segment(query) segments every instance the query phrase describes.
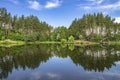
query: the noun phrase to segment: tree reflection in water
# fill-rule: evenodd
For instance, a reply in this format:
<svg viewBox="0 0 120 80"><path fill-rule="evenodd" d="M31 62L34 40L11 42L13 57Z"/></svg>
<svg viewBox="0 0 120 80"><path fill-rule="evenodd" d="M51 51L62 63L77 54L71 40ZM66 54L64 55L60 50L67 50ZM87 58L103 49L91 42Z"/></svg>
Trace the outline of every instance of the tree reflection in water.
<svg viewBox="0 0 120 80"><path fill-rule="evenodd" d="M29 45L29 46L13 47L9 48L5 48L1 47L0 50L0 78L7 78L9 72L10 73L11 73L13 68L18 69L19 67L25 70L27 68L35 69L36 68L41 64L45 62L51 57L53 56L49 53L51 52L45 49L47 48L42 48L42 47L38 45L34 46L36 45Z"/></svg>
<svg viewBox="0 0 120 80"><path fill-rule="evenodd" d="M2 47L0 47L0 79L7 78L9 73L12 73L13 68L14 69L18 69L19 67L23 69L23 70L27 69L25 68L34 69L38 67L43 63L47 62L51 57L56 56L61 58L65 58L70 57L73 62L78 66L82 66L85 70L91 71L92 70L101 72L105 70L106 69L110 69L114 64L115 66L115 62L120 60L120 50L119 46L108 46L104 48L96 45L92 46L75 47L72 45L65 45L64 47L60 45L23 45L25 46L13 47L8 48Z"/></svg>

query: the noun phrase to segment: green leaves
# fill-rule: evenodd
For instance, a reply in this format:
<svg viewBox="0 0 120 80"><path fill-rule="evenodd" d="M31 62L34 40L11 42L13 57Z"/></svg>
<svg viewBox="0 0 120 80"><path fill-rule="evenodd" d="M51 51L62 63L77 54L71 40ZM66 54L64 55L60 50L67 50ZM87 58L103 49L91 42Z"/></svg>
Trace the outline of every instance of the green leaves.
<svg viewBox="0 0 120 80"><path fill-rule="evenodd" d="M15 15L15 16L12 17L10 13L9 14L5 8L0 8L0 31L4 32L5 34L0 35L0 40L2 36L3 37L15 40L25 40L29 41L40 40L48 40L52 27L45 22L43 22L39 21L38 17L36 16L31 15L29 16L23 16L25 15L19 16L19 17ZM25 36L27 37L24 37Z"/></svg>
<svg viewBox="0 0 120 80"><path fill-rule="evenodd" d="M75 37L71 36L68 38L68 42L74 42L74 38Z"/></svg>
<svg viewBox="0 0 120 80"><path fill-rule="evenodd" d="M95 13L93 14L88 14L84 15L81 19L76 19L74 20L69 28L70 32L71 30L71 35L73 35L75 39L80 39L80 36L78 35L82 35L84 39L88 40L87 38L91 38L89 40L94 40L96 37L96 41L99 37L99 40L101 35L101 38L106 36L110 39L112 40L112 35L117 34L118 34L118 33L120 30L120 24L117 24L113 21L115 21L114 17L113 19L108 15L103 15L103 13Z"/></svg>
<svg viewBox="0 0 120 80"><path fill-rule="evenodd" d="M65 39L61 39L61 43L63 44L67 42L67 40Z"/></svg>

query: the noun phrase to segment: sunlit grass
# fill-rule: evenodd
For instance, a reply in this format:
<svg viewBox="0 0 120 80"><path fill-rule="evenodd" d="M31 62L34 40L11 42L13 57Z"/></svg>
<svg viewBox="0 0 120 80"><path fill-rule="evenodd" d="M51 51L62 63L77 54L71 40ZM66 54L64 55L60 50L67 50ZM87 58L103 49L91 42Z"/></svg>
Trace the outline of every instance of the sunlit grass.
<svg viewBox="0 0 120 80"><path fill-rule="evenodd" d="M15 41L8 39L0 41L0 46L6 47L10 47L15 46L25 45L26 43L25 41ZM76 40L73 42L65 42L64 44L72 44L76 46L81 46L94 45L98 45L101 43L97 42L93 42L82 40ZM35 41L33 42L27 42L28 45L29 44L62 44L61 42L51 41ZM120 45L120 41L110 41L106 43L109 45Z"/></svg>
<svg viewBox="0 0 120 80"><path fill-rule="evenodd" d="M9 47L13 46L24 45L26 43L22 41L15 41L8 39L0 41L0 46Z"/></svg>

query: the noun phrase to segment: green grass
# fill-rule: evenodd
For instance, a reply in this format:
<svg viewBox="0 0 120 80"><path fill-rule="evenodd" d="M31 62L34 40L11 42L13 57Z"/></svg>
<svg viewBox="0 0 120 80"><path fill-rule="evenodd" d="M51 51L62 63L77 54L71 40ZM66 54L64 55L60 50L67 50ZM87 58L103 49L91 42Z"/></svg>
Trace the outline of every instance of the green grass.
<svg viewBox="0 0 120 80"><path fill-rule="evenodd" d="M9 39L5 39L7 40L0 41L0 46L8 47L17 46L24 45L27 43L23 41L14 41ZM93 42L81 40L76 40L73 42L65 42L64 44L72 44L76 46L82 46L93 45L97 45L101 44L98 42ZM36 42L29 42L26 44L62 44L61 42L51 41L41 41L43 42L39 41L34 41ZM110 41L106 43L109 45L120 45L120 41Z"/></svg>
<svg viewBox="0 0 120 80"><path fill-rule="evenodd" d="M61 42L49 41L35 41L35 44L60 44Z"/></svg>
<svg viewBox="0 0 120 80"><path fill-rule="evenodd" d="M109 41L108 44L111 45L120 45L120 41Z"/></svg>
<svg viewBox="0 0 120 80"><path fill-rule="evenodd" d="M3 41L0 41L0 46L10 47L13 46L17 46L26 44L26 42L22 41L15 41L8 39L7 39ZM95 42L91 42L82 40L76 40L73 42L65 42L64 44L68 44L81 45L88 45L97 44ZM37 41L33 42L27 42L27 44L62 44L61 42L51 41Z"/></svg>
<svg viewBox="0 0 120 80"><path fill-rule="evenodd" d="M75 40L74 45L77 46L81 46L94 45L98 45L100 43L94 42L87 41L81 40Z"/></svg>
<svg viewBox="0 0 120 80"><path fill-rule="evenodd" d="M26 43L22 41L15 41L8 39L7 39L3 41L0 41L0 46L8 47L15 46L24 45Z"/></svg>

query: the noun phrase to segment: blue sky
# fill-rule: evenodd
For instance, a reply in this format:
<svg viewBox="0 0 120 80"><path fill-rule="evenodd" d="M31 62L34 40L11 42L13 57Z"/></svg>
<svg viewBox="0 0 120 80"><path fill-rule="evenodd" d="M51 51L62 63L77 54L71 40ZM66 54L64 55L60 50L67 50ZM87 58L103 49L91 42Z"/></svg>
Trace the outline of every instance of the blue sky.
<svg viewBox="0 0 120 80"><path fill-rule="evenodd" d="M120 22L120 0L0 0L0 7L5 7L8 11L9 12L13 15L18 15L18 16L22 15L22 14L26 16L30 15L34 14L32 15L38 16L38 17L41 21L45 21L49 24L55 27L60 26L65 26L69 27L69 26L74 19L76 18L80 18L84 15L82 14L102 12L106 15L107 14L116 19L117 22Z"/></svg>

